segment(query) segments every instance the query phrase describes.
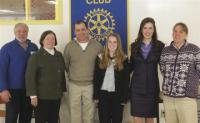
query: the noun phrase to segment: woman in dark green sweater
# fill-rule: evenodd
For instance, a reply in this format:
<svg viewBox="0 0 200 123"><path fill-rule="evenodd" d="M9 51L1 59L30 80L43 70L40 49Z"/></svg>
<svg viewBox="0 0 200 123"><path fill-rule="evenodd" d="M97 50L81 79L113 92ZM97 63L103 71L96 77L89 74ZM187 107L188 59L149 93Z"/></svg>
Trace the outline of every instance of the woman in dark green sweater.
<svg viewBox="0 0 200 123"><path fill-rule="evenodd" d="M41 35L40 42L41 47L39 51L32 55L29 60L27 69L26 74L26 88L27 96L30 96L32 106L35 107L35 119L36 123L58 123L59 112L60 106L60 100L63 92L66 91L65 74L65 69L64 60L61 53L59 52L55 49L55 45L57 45L57 41L56 36L54 32L49 30L50 31L46 31Z"/></svg>

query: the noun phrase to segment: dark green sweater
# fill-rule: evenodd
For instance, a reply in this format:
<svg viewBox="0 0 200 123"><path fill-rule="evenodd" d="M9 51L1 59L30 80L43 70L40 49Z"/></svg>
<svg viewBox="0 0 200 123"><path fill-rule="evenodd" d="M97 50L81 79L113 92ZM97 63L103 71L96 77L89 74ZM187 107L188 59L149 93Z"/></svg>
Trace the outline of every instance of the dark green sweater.
<svg viewBox="0 0 200 123"><path fill-rule="evenodd" d="M28 62L28 64L26 72L26 88L27 96L36 96L40 99L57 99L61 98L63 92L66 91L65 73L65 69L64 60L61 53L55 50L55 54L53 55L49 54L47 51L42 48L40 50L31 56Z"/></svg>

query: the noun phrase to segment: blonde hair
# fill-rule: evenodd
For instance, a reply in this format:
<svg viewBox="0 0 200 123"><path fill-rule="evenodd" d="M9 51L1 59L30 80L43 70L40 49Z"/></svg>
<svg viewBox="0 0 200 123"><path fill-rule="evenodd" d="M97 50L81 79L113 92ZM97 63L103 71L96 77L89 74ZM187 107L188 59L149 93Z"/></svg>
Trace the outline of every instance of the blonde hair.
<svg viewBox="0 0 200 123"><path fill-rule="evenodd" d="M121 39L119 34L115 33L110 33L112 34L109 34L107 38L106 45L105 44L102 56L102 59L99 65L100 68L102 69L106 69L110 64L110 56L108 46L108 41L109 37L115 37L117 40L117 48L114 54L115 55L115 59L114 68L117 70L122 70L124 68L123 63L123 62L126 58L126 56L122 49Z"/></svg>

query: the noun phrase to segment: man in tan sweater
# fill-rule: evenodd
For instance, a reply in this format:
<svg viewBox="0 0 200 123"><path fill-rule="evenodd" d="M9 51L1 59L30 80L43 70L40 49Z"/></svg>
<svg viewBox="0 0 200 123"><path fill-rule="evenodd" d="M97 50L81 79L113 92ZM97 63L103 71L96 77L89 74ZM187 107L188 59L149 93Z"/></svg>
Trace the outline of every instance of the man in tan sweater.
<svg viewBox="0 0 200 123"><path fill-rule="evenodd" d="M76 39L69 42L66 46L64 51L64 55L65 63L69 80L69 93L70 111L71 123L82 123L94 123L94 110L95 108L94 103L92 98L93 94L93 87L92 83L93 79L93 75L95 63L96 56L100 53L102 49L102 45L98 42L94 40L89 38L89 31L87 25L84 21L77 21L75 24L75 31Z"/></svg>

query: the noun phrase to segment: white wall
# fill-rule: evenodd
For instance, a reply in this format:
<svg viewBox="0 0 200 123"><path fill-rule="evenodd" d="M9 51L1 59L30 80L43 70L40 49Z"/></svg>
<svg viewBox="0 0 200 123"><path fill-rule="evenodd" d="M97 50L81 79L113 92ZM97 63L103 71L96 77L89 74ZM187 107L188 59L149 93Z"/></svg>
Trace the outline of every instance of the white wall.
<svg viewBox="0 0 200 123"><path fill-rule="evenodd" d="M186 23L189 29L188 41L192 42L200 46L200 30L199 32L200 23L199 25L200 19L200 13L199 15L200 9L200 1L198 0L164 0L166 1L160 0L129 0L130 10L131 14L129 14L130 18L130 28L131 26L130 33L132 41L136 36L137 31L138 32L140 21L145 17L149 16L154 18L156 22L158 35L159 39L165 42L165 43L169 43L172 39L172 29L175 24L176 23L181 21L182 22Z"/></svg>
<svg viewBox="0 0 200 123"><path fill-rule="evenodd" d="M172 28L174 24L181 21L187 24L189 29L188 41L196 44L200 47L200 32L199 30L200 26L199 21L200 23L200 0L126 0L128 1L129 15L129 31L130 41L128 42L132 42L136 37L139 27L140 21L144 18L148 16L154 18L156 22L158 34L159 39L163 41L168 44L172 39ZM39 45L38 41L41 34L44 30L52 29L57 35L58 40L58 44L57 48L61 51L63 51L65 45L69 40L70 35L69 14L69 0L63 0L63 24L57 25L29 25L30 30L29 37L32 41L36 42ZM12 40L14 38L13 29L13 25L0 25L0 47L7 42ZM130 113L126 110L126 114ZM130 122L127 119L126 123ZM129 117L130 119L129 115L124 117Z"/></svg>

